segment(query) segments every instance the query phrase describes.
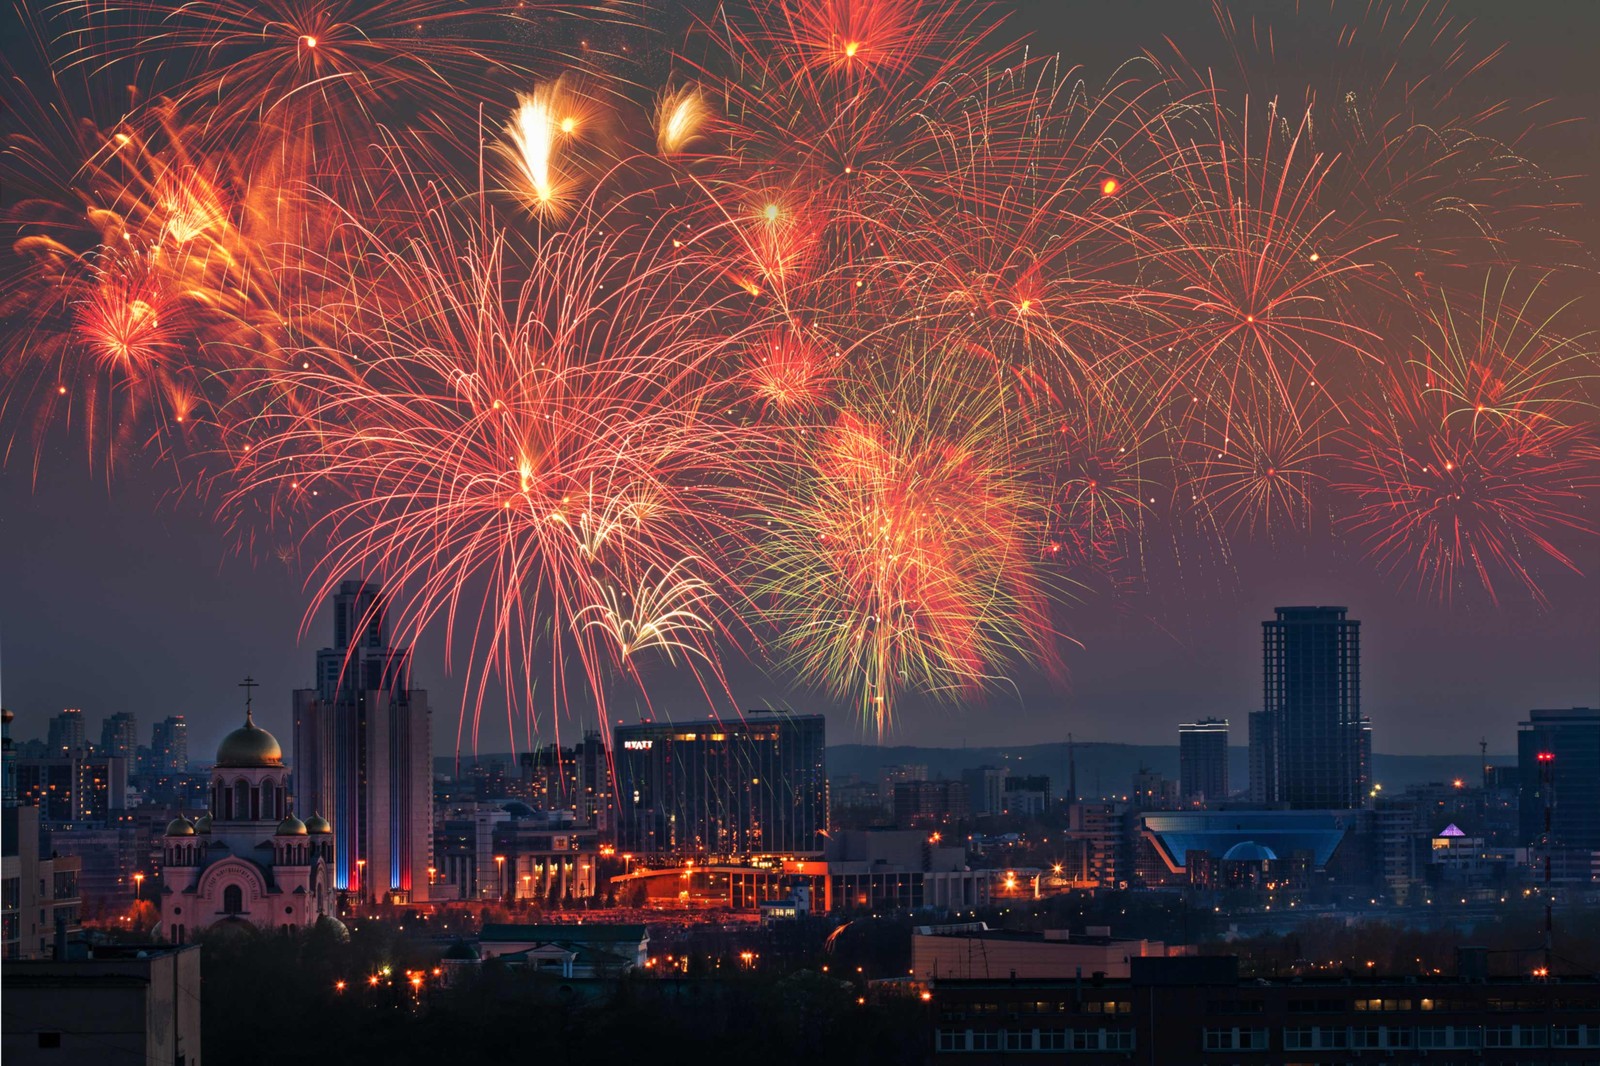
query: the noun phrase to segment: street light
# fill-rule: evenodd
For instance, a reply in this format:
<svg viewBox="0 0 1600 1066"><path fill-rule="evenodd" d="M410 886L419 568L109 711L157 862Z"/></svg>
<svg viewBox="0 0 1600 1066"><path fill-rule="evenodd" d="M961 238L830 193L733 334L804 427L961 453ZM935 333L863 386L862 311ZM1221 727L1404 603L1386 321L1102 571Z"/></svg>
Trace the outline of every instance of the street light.
<svg viewBox="0 0 1600 1066"><path fill-rule="evenodd" d="M142 902L142 885L145 875L141 872L137 872L132 875L136 886L136 902Z"/></svg>
<svg viewBox="0 0 1600 1066"><path fill-rule="evenodd" d="M428 866L427 871L430 885L434 884L437 870L435 866Z"/></svg>
<svg viewBox="0 0 1600 1066"><path fill-rule="evenodd" d="M506 893L506 888L503 874L505 861L505 856L501 855L495 855L494 860L496 864L497 874L497 895L503 897Z"/></svg>

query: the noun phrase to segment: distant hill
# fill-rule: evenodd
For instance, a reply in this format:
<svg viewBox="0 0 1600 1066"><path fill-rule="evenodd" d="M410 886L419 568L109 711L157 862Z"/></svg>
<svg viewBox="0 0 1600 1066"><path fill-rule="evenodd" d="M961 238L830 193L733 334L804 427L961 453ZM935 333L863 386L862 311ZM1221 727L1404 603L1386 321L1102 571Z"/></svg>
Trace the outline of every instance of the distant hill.
<svg viewBox="0 0 1600 1066"><path fill-rule="evenodd" d="M827 756L829 776L856 774L865 780L878 781L885 766L900 764L926 765L931 776L956 777L965 769L986 765L1009 768L1014 774L1047 774L1052 780L1052 791L1062 795L1066 791L1068 756L1065 742L1030 746L983 748L882 747L850 744L828 747ZM1078 794L1084 797L1125 794L1130 789L1132 775L1143 766L1174 778L1178 775L1179 758L1177 745L1149 745L1080 743L1075 746ZM1475 782L1481 778L1478 753L1458 755L1374 755L1375 780L1393 792L1411 785L1462 777ZM1234 746L1230 750L1230 783L1237 792L1248 783L1248 748ZM1514 765L1514 755L1490 755L1490 765Z"/></svg>
<svg viewBox="0 0 1600 1066"><path fill-rule="evenodd" d="M958 777L962 770L987 765L1008 767L1014 774L1047 774L1052 780L1052 790L1059 795L1065 793L1067 777L1067 744L1055 743L1027 746L982 748L890 747L854 744L829 746L826 766L831 777L855 774L868 781L879 781L884 767L899 764L926 765L931 776ZM1080 743L1075 746L1078 790L1082 797L1126 794L1135 772L1143 766L1175 779L1179 765L1177 745ZM1459 776L1475 783L1480 777L1477 753L1455 755L1375 755L1375 779L1391 792L1420 783L1448 781ZM1248 783L1248 748L1230 748L1230 784L1241 791ZM455 760L449 756L434 759L435 773L448 775L455 772ZM515 764L511 754L483 753L480 761ZM1491 765L1515 765L1515 755L1489 755ZM460 767L464 773L473 761L463 756Z"/></svg>

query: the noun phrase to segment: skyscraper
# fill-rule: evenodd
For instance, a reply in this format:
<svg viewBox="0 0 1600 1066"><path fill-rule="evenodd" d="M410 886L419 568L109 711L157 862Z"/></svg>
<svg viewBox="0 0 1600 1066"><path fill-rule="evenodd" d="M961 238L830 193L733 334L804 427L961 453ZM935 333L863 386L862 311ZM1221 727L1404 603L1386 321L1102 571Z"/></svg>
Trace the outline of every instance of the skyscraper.
<svg viewBox="0 0 1600 1066"><path fill-rule="evenodd" d="M168 717L154 725L152 731L151 754L152 768L159 773L181 773L186 771L188 762L187 727L185 717L179 715Z"/></svg>
<svg viewBox="0 0 1600 1066"><path fill-rule="evenodd" d="M125 758L131 766L137 754L138 743L136 715L126 712L120 712L110 716L103 721L99 755Z"/></svg>
<svg viewBox="0 0 1600 1066"><path fill-rule="evenodd" d="M320 814L332 824L335 837L334 885L370 902L394 897L414 902L426 900L432 856L432 785L430 715L426 691L410 688L411 649L390 646L383 592L376 584L345 580L332 598L335 646L318 651L315 688L294 691L295 790L302 815Z"/></svg>
<svg viewBox="0 0 1600 1066"><path fill-rule="evenodd" d="M1229 796L1228 763L1229 722L1224 719L1206 718L1179 726L1180 800L1185 804L1212 804L1225 799Z"/></svg>
<svg viewBox="0 0 1600 1066"><path fill-rule="evenodd" d="M85 729L82 713L80 709L64 709L61 713L51 718L48 725L47 743L50 755L55 757L68 756L75 752L86 751L87 745Z"/></svg>
<svg viewBox="0 0 1600 1066"><path fill-rule="evenodd" d="M1592 852L1600 850L1600 709L1575 707L1563 709L1536 709L1529 712L1528 720L1518 725L1518 766L1520 781L1520 844L1537 844L1543 834L1546 779L1552 791L1551 822L1552 843L1560 847ZM1541 762L1540 754L1551 757Z"/></svg>
<svg viewBox="0 0 1600 1066"><path fill-rule="evenodd" d="M1263 622L1263 712L1271 717L1262 724L1270 728L1276 756L1276 793L1265 802L1284 802L1292 809L1340 809L1361 805L1359 622L1346 619L1346 607L1277 607L1275 620Z"/></svg>
<svg viewBox="0 0 1600 1066"><path fill-rule="evenodd" d="M653 723L615 728L617 850L638 854L707 855L744 855L758 853L821 853L828 828L827 782L824 762L825 720L821 715L793 715L754 710L744 720Z"/></svg>

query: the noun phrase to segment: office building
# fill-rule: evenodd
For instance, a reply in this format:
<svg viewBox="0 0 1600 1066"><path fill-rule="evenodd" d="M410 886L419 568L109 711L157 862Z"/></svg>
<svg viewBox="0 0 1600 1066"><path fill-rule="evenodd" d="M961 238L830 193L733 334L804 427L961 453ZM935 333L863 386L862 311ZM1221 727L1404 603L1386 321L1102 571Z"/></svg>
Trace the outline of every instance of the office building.
<svg viewBox="0 0 1600 1066"><path fill-rule="evenodd" d="M1225 800L1229 796L1228 762L1229 723L1226 719L1206 718L1179 726L1180 800L1187 805L1204 805Z"/></svg>
<svg viewBox="0 0 1600 1066"><path fill-rule="evenodd" d="M1003 800L1004 806L1003 813L1010 816L1037 818L1053 813L1050 777L1043 775L1007 776L1004 785Z"/></svg>
<svg viewBox="0 0 1600 1066"><path fill-rule="evenodd" d="M186 772L188 763L187 724L183 715L168 717L154 725L152 731L150 769L157 774L180 774Z"/></svg>
<svg viewBox="0 0 1600 1066"><path fill-rule="evenodd" d="M891 807L894 787L898 784L908 782L929 780L928 766L924 764L897 764L882 767L879 784L879 797L885 807Z"/></svg>
<svg viewBox="0 0 1600 1066"><path fill-rule="evenodd" d="M1077 802L1067 806L1067 827L1059 836L1062 877L1081 887L1116 887L1128 877L1126 830L1127 808L1123 805L1107 802Z"/></svg>
<svg viewBox="0 0 1600 1066"><path fill-rule="evenodd" d="M986 817L1000 814L1004 808L1003 793L1008 771L1004 768L984 766L963 771L961 778L966 787L970 815L977 817Z"/></svg>
<svg viewBox="0 0 1600 1066"><path fill-rule="evenodd" d="M390 645L384 597L378 585L346 580L332 598L335 646L318 651L315 688L294 691L294 755L296 791L303 810L319 813L332 824L336 843L334 886L367 901L425 902L433 842L430 710L425 690L411 688L411 650Z"/></svg>
<svg viewBox="0 0 1600 1066"><path fill-rule="evenodd" d="M138 892L144 898L154 899L156 886L153 873L160 865L150 863L147 841L142 841L133 814L124 811L104 825L76 825L49 830L48 837L50 851L57 857L75 857L80 861L79 888L82 915L90 920L105 919L117 920L136 897L136 874L146 874L150 893Z"/></svg>
<svg viewBox="0 0 1600 1066"><path fill-rule="evenodd" d="M1271 740L1276 769L1266 772L1267 751L1261 752L1264 777L1275 774L1274 790L1263 802L1284 804L1293 809L1333 809L1357 807L1361 804L1359 622L1347 619L1345 607L1277 607L1275 620L1263 622L1263 710L1263 746ZM1256 721L1252 719L1253 747Z"/></svg>
<svg viewBox="0 0 1600 1066"><path fill-rule="evenodd" d="M497 898L554 905L565 902L593 898L601 888L599 874L600 847L595 827L575 824L568 812L534 812L497 823L493 830L494 855L499 861L487 872L495 877Z"/></svg>
<svg viewBox="0 0 1600 1066"><path fill-rule="evenodd" d="M1130 801L1135 810L1170 810L1179 807L1179 783L1167 778L1159 772L1142 767L1132 775Z"/></svg>
<svg viewBox="0 0 1600 1066"><path fill-rule="evenodd" d="M827 781L824 761L825 721L821 715L796 715L762 710L748 712L744 720L709 720L684 723L644 723L614 729L618 851L642 855L742 855L764 853L820 853L829 826Z"/></svg>
<svg viewBox="0 0 1600 1066"><path fill-rule="evenodd" d="M71 822L103 823L127 807L129 760L117 757L108 758L77 748L64 755L51 755L44 758L20 758L15 761L18 802L39 807L41 820L48 825Z"/></svg>
<svg viewBox="0 0 1600 1066"><path fill-rule="evenodd" d="M82 710L69 708L52 717L48 724L47 745L51 755L68 756L75 752L87 752L87 741Z"/></svg>
<svg viewBox="0 0 1600 1066"><path fill-rule="evenodd" d="M137 721L136 716L127 712L119 712L108 717L103 721L100 746L96 754L126 759L129 766L133 765L138 751Z"/></svg>
<svg viewBox="0 0 1600 1066"><path fill-rule="evenodd" d="M892 800L895 825L901 829L924 827L956 826L968 821L971 815L969 789L965 781L943 780L899 782L893 786Z"/></svg>
<svg viewBox="0 0 1600 1066"><path fill-rule="evenodd" d="M1545 803L1550 802L1551 842L1560 849L1593 852L1600 851L1600 709L1575 707L1562 709L1536 709L1529 712L1528 719L1518 725L1518 758L1520 781L1520 842L1524 846L1539 844L1543 835Z"/></svg>

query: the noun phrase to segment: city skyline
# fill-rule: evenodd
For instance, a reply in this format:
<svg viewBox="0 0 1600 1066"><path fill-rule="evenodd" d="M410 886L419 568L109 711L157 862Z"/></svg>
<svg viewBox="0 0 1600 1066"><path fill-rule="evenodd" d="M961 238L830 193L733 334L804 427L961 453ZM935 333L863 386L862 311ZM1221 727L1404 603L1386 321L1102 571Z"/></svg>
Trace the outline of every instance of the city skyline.
<svg viewBox="0 0 1600 1066"><path fill-rule="evenodd" d="M1069 731L1081 742L1148 743L1152 733L1175 746L1179 724L1210 715L1233 721L1232 748L1247 748L1247 714L1260 709L1260 623L1278 604L1265 606L1251 618L1243 604L1231 607L1243 623L1237 633L1210 632L1188 648L1149 625L1105 638L1130 656L1144 649L1161 668L1130 673L1097 670L1090 655L1076 680L1094 685L1089 693L1063 692L1069 710L1051 706L1051 694L1033 695L1026 706L996 698L966 711L935 707L908 722L885 746L973 747L1061 742ZM1515 751L1516 722L1533 707L1592 706L1600 697L1600 663L1590 670L1572 669L1570 682L1544 675L1527 679L1527 698L1514 702L1519 685L1514 677L1497 685L1506 702L1493 699L1484 656L1464 656L1460 671L1429 678L1412 673L1413 651L1379 643L1380 623L1367 609L1354 607L1367 629L1362 697L1365 716L1372 718L1379 754L1465 754L1485 735L1493 751ZM175 706L160 685L125 693L112 703L95 703L93 679L75 678L58 705L47 704L49 683L63 674L29 678L13 665L0 692L17 718L18 735L44 737L48 720L68 707L83 710L86 733L97 740L103 720L123 711L135 714L147 735L151 723L171 712L188 717L193 750L208 751L233 726L237 678L250 671L262 682L255 706L265 727L292 735L291 693L316 681L304 664L331 629L331 612L322 608L301 641L284 640L273 655L240 655L237 663L202 664L184 675L192 703ZM438 665L442 656L436 644L418 666L418 687L429 690L435 715L434 756L454 755L459 691ZM847 709L794 703L791 711L826 714L836 743L875 743ZM1194 690L1184 677L1205 676L1206 666L1212 670L1213 696L1182 702L1182 693ZM780 690L755 680L747 706L783 703ZM1432 695L1439 702L1408 713L1396 690ZM297 671L277 678L249 663L258 659L288 661ZM1560 658L1560 632L1544 632L1545 640L1528 654ZM681 713L661 706L652 713L687 719L703 717L705 708L686 698ZM563 724L559 739L569 744L595 723L591 719ZM131 654L126 661L157 679L163 672L157 659ZM298 626L294 594L278 600L287 629ZM480 746L483 753L512 751L508 734ZM1119 712L1119 696L1142 713L1138 725ZM1497 635L1484 632L1475 645L1486 652L1497 644ZM1214 649L1232 649L1237 660L1219 664ZM243 576L264 588L273 584L258 573ZM535 743L554 743L557 735L549 731L534 737ZM1453 748L1435 743L1442 734L1457 739ZM519 732L517 750L527 750L526 735ZM1569 662L1581 664L1581 655L1573 648ZM208 687L218 700L207 704Z"/></svg>
<svg viewBox="0 0 1600 1066"><path fill-rule="evenodd" d="M1590 705L1600 700L1600 553L1592 538L1580 541L1571 556L1582 575L1556 577L1543 607L1512 586L1493 604L1471 596L1443 604L1380 573L1348 543L1335 542L1320 519L1294 539L1245 538L1222 564L1127 597L1098 587L1075 589L1058 608L1060 676L1016 662L1002 686L951 706L907 692L886 744L1044 743L1071 733L1086 741L1121 741L1172 733L1179 722L1207 715L1230 718L1238 738L1260 701L1250 651L1252 627L1278 605L1322 602L1348 604L1369 631L1363 698L1381 753L1423 753L1488 735L1494 747L1509 751L1515 718L1531 707ZM214 503L176 494L167 471L130 458L111 471L88 471L77 441L42 440L35 458L15 452L0 473L0 643L0 694L28 733L64 707L79 706L95 721L124 710L147 722L174 712L188 715L200 751L228 730L230 685L246 671L260 678L262 719L287 733L289 692L307 683L302 663L312 650L326 617L303 615L316 593L309 561L235 540L217 528ZM1491 90L1519 100L1534 78L1567 114L1600 112L1600 95L1578 45L1600 19L1593 8L1551 6L1513 16L1499 5L1471 2L1456 6L1485 47L1506 43L1487 74ZM708 708L693 679L647 663L654 709L685 718L762 704L827 714L832 736L872 742L873 730L850 701L728 652L730 698ZM1063 19L1048 5L1022 4L1012 21L1042 52L1056 49L1100 72L1096 51L1120 57L1150 44L1149 20L1125 9ZM441 636L432 631L417 639L419 683L433 694L435 753L457 751L452 719L473 702L465 659L447 673ZM1530 132L1529 151L1565 174L1577 200L1596 200L1592 152L1560 124ZM1147 3L1138 10L1162 18L1198 67L1223 60L1210 11L1169 3ZM534 735L522 720L507 729L503 700L489 692L478 750L507 750L557 738L557 723L543 716ZM561 737L577 736L597 722L582 708L558 728ZM606 727L637 717L642 699L620 700ZM1570 220L1576 241L1593 241L1597 221L1587 215ZM93 649L93 670L80 669L85 648ZM1270 8L1244 3L1241 18ZM1285 26L1285 51L1296 42Z"/></svg>
<svg viewBox="0 0 1600 1066"><path fill-rule="evenodd" d="M1600 1056L1600 86L1600 0L598 0L16 0L0 13L0 935L6 1063L504 1062L975 1066L1067 1057L1077 1062L1583 1061Z"/></svg>

